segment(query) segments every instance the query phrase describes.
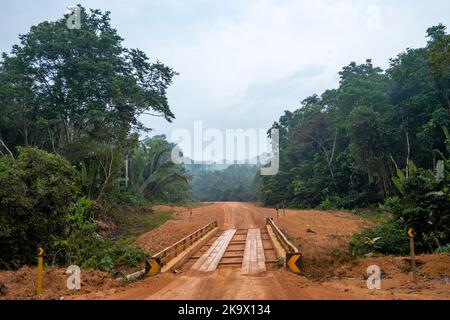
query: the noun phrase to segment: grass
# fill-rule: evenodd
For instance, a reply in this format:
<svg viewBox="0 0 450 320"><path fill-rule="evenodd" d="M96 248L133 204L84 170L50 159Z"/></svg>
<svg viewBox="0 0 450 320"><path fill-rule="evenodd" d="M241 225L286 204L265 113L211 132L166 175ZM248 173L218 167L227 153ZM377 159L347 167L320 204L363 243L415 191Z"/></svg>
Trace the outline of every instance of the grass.
<svg viewBox="0 0 450 320"><path fill-rule="evenodd" d="M354 214L369 220L377 224L380 224L385 222L389 220L392 216L391 212L386 211L376 208L377 209L363 208L359 208L351 211Z"/></svg>
<svg viewBox="0 0 450 320"><path fill-rule="evenodd" d="M280 268L284 268L285 264L285 258L283 257L278 257L276 262L274 266L273 267L278 269Z"/></svg>
<svg viewBox="0 0 450 320"><path fill-rule="evenodd" d="M80 256L78 260L83 261L82 268L94 268L109 272L114 276L122 276L142 268L145 258L151 255L151 252L146 252L135 243L136 238L142 234L160 226L173 217L171 212L160 212L156 213L148 206L133 206L125 205L114 209L108 214L112 221L116 226L113 237L99 239L83 244L86 254Z"/></svg>
<svg viewBox="0 0 450 320"><path fill-rule="evenodd" d="M333 263L338 265L346 263L350 261L351 259L351 257L348 251L348 246L343 246L341 245L334 248L331 253L331 256Z"/></svg>
<svg viewBox="0 0 450 320"><path fill-rule="evenodd" d="M193 208L197 208L205 206L205 204L206 203L195 200L192 200L183 202L176 203L158 202L153 202L152 205L163 205L173 207L180 207Z"/></svg>
<svg viewBox="0 0 450 320"><path fill-rule="evenodd" d="M172 218L172 212L164 212L154 213L149 207L121 207L113 210L111 217L116 226L116 230L114 238L119 238L131 240L135 240L139 235L158 227Z"/></svg>
<svg viewBox="0 0 450 320"><path fill-rule="evenodd" d="M205 204L203 202L197 201L192 201L194 202L190 202L184 205L190 208L196 208L203 207Z"/></svg>

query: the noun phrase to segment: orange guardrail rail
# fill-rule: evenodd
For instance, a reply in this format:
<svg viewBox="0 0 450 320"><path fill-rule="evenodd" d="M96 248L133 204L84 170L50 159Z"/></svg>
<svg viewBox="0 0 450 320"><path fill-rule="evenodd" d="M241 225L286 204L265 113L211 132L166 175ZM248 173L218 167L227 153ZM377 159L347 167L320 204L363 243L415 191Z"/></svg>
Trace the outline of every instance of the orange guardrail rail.
<svg viewBox="0 0 450 320"><path fill-rule="evenodd" d="M180 240L168 247L153 255L153 256L146 260L145 265L145 274L150 275L154 275L160 272L161 268L169 261L176 257L185 250L209 232L218 226L217 220L214 220L203 227L197 230Z"/></svg>
<svg viewBox="0 0 450 320"><path fill-rule="evenodd" d="M291 243L285 235L275 223L272 217L266 217L266 225L270 225L278 241L284 249L286 253L285 258L285 264L292 272L296 273L300 273L301 267L301 258L302 256L296 246Z"/></svg>

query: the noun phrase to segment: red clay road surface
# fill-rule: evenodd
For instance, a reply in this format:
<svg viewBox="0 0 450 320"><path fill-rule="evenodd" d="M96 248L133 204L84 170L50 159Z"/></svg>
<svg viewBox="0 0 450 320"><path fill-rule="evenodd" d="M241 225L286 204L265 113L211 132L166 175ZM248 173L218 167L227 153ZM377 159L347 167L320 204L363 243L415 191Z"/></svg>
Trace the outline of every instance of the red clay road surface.
<svg viewBox="0 0 450 320"><path fill-rule="evenodd" d="M249 203L230 202L209 204L193 210L192 218L184 208L175 208L177 219L168 222L157 229L141 236L138 241L144 248L156 250L172 243L212 220L217 219L221 231L176 273L166 273L140 281L125 287L102 290L88 294L74 297L80 299L285 299L450 299L450 258L449 254L418 256L420 280L417 284L411 282L411 276L405 263L406 259L401 257L387 257L364 259L353 261L346 259L346 249L352 234L363 230L374 224L350 213L342 212L287 210L278 217L274 209L262 208ZM265 228L265 220L266 216L272 216L278 224L303 254L305 267L303 275L296 275L284 269L275 269L276 258ZM381 290L369 290L364 277L367 267L373 264L379 265L384 273Z"/></svg>

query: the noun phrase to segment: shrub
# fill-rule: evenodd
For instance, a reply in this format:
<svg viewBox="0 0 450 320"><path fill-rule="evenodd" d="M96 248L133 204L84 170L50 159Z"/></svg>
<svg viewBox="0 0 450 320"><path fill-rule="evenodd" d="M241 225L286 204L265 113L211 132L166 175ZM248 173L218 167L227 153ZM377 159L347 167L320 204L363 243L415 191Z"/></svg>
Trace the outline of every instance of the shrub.
<svg viewBox="0 0 450 320"><path fill-rule="evenodd" d="M418 168L410 161L406 173L398 169L397 176L393 180L401 195L387 200L385 205L390 207L393 212L395 217L405 226L412 227L416 234L416 240L415 245L418 252L432 252L437 248L450 242L450 161L440 161L441 173L436 173L430 170Z"/></svg>
<svg viewBox="0 0 450 320"><path fill-rule="evenodd" d="M88 235L84 234L81 238L79 232L74 232L67 239L58 242L58 246L64 250L64 256L67 260L66 264L75 264L81 266L81 268L91 268L98 269L114 274L124 267L136 267L142 264L146 256L145 252L128 240L114 240L99 238L94 235Z"/></svg>
<svg viewBox="0 0 450 320"><path fill-rule="evenodd" d="M352 256L357 257L370 253L377 254L383 254L406 255L409 251L409 243L406 235L406 231L398 221L394 219L391 219L374 228L367 230L360 234L354 234L351 240L349 249Z"/></svg>
<svg viewBox="0 0 450 320"><path fill-rule="evenodd" d="M7 156L0 157L0 267L17 267L22 264L34 262L38 245L45 245L50 252L52 249L52 243L54 239L64 234L66 225L66 213L76 194L79 190L79 175L69 162L59 155L51 154L36 148L18 148L18 155L17 159Z"/></svg>
<svg viewBox="0 0 450 320"><path fill-rule="evenodd" d="M96 232L96 226L93 218L94 212L97 208L97 202L81 196L68 211L66 217L69 232L66 236L55 241L55 255L52 257L54 262L67 265L72 264L78 265L84 268L92 268L114 273L119 268L124 267L134 267L139 265L145 258L145 252L131 243L131 240L114 240L101 238Z"/></svg>
<svg viewBox="0 0 450 320"><path fill-rule="evenodd" d="M146 200L142 198L125 191L118 191L116 195L116 201L118 205L123 205L140 206L144 206L149 204L150 203Z"/></svg>
<svg viewBox="0 0 450 320"><path fill-rule="evenodd" d="M450 253L450 244L447 244L447 245L439 247L435 252L438 253Z"/></svg>

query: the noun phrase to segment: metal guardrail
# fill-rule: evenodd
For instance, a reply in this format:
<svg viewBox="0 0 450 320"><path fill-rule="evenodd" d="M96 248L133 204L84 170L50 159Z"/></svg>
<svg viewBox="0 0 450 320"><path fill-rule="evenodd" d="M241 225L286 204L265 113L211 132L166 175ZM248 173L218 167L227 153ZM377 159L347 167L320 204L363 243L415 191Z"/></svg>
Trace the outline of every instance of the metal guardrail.
<svg viewBox="0 0 450 320"><path fill-rule="evenodd" d="M161 266L165 265L169 261L177 256L186 249L206 234L213 229L218 226L217 220L214 221L199 229L161 251L153 255L152 258L157 259L161 262Z"/></svg>
<svg viewBox="0 0 450 320"><path fill-rule="evenodd" d="M284 234L275 223L271 217L267 217L266 220L266 224L270 225L274 231L275 234L281 245L282 245L286 252L291 253L297 253L299 252L297 248L290 242Z"/></svg>
<svg viewBox="0 0 450 320"><path fill-rule="evenodd" d="M270 225L273 232L281 245L285 251L285 266L293 272L297 274L301 274L302 264L302 256L297 247L293 245L275 223L271 217L267 217L266 221L267 225Z"/></svg>
<svg viewBox="0 0 450 320"><path fill-rule="evenodd" d="M155 254L151 257L145 261L145 268L141 270L128 275L123 278L119 278L116 280L121 280L125 279L130 280L135 280L142 277L146 275L155 275L161 272L161 268L169 261L177 256L186 249L210 231L217 227L219 225L215 219L214 221L199 229L161 251Z"/></svg>

